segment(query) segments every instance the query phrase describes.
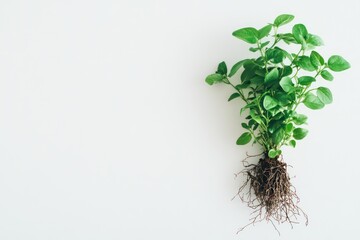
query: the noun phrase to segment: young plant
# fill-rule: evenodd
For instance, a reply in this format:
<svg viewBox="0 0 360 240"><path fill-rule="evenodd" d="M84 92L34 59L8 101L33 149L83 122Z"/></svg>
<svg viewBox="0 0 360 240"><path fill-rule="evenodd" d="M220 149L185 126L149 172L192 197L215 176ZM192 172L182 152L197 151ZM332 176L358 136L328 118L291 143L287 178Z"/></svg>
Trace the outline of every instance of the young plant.
<svg viewBox="0 0 360 240"><path fill-rule="evenodd" d="M294 15L284 14L277 17L274 22L259 29L248 27L234 31L232 35L252 45L249 50L257 55L255 58L239 60L229 71L224 61L220 63L215 73L207 76L205 81L210 85L221 83L231 86L235 91L227 100L241 99L246 103L241 109L240 114L245 114L245 120L241 125L245 130L235 142L239 145L244 145L249 143L260 144L263 150L263 158L256 164L248 164L243 172L247 178L244 185L240 187L238 195L251 207L259 213L252 219L251 224L262 220L293 223L293 219L302 213L307 218L303 211L297 206L298 198L292 186L286 169L287 165L282 160L281 150L284 145L295 147L298 141L304 139L309 131L301 126L307 122L307 116L296 111L301 104L313 110L321 109L333 101L332 93L329 88L322 86L312 87L316 83L322 84L325 80L331 82L334 78L331 72L339 72L350 68L350 64L342 57L338 55L332 55L326 62L322 55L313 49L324 44L319 36L309 33L306 27L302 24L295 24L292 28L292 32L280 33L279 29L293 20ZM295 53L287 51L283 46L295 44L298 49ZM251 191L244 193L244 187L249 187ZM239 78L237 73L243 68Z"/></svg>

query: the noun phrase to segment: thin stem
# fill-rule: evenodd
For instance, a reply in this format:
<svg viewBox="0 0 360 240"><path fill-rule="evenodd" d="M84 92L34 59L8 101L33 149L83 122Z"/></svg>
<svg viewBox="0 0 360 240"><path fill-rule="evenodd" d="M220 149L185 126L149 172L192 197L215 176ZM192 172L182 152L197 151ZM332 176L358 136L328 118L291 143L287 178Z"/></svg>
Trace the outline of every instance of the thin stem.
<svg viewBox="0 0 360 240"><path fill-rule="evenodd" d="M290 65L291 67L295 61L296 61L300 54L302 50L303 52L303 47L301 47L301 48L297 54L292 61Z"/></svg>
<svg viewBox="0 0 360 240"><path fill-rule="evenodd" d="M265 57L265 52L263 52L263 49L261 47L261 42L259 41L257 41L257 45L260 52L261 56L264 60L264 63L266 72L268 72L267 64L266 55Z"/></svg>
<svg viewBox="0 0 360 240"><path fill-rule="evenodd" d="M308 90L311 85L308 85L307 87L303 89L302 93L300 94L300 98L299 96L297 103L294 106L293 110L294 112L302 101L304 96L309 92L314 90L316 89L312 89L308 91ZM318 75L327 67L322 67L324 68L320 68L317 72L317 73L314 77L314 78L318 77Z"/></svg>
<svg viewBox="0 0 360 240"><path fill-rule="evenodd" d="M240 95L243 100L248 104L249 104L248 100L246 99L242 91L236 88L236 86L232 84L228 78L227 77L228 83L227 84L231 85Z"/></svg>

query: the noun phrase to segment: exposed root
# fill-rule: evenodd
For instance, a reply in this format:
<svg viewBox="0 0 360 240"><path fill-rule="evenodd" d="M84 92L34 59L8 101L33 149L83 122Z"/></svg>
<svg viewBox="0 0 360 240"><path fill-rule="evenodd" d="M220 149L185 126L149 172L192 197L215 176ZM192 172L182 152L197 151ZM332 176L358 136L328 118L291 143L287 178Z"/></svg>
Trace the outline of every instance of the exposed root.
<svg viewBox="0 0 360 240"><path fill-rule="evenodd" d="M287 164L278 158L272 159L265 154L263 159L262 157L257 164L248 164L247 159L251 157L260 156L258 155L252 156L248 155L243 161L245 168L246 169L234 175L244 174L246 176L246 180L239 190L237 194L234 198L237 196L251 208L254 210L250 219L250 223L238 230L238 233L248 226L264 220L271 223L278 232L280 234L274 223L278 223L279 224L287 222L293 227L293 224L299 223L297 217L304 216L306 226L308 223L308 217L298 205L300 200L296 193L296 189L291 185L289 175L287 171Z"/></svg>

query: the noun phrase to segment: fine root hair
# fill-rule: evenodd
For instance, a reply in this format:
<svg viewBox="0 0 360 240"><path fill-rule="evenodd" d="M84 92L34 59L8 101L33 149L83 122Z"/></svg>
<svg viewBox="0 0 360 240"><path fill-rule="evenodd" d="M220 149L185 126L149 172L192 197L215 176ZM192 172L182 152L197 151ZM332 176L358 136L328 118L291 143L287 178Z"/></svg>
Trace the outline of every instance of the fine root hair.
<svg viewBox="0 0 360 240"><path fill-rule="evenodd" d="M295 187L291 184L289 175L287 169L288 165L283 161L282 157L271 158L265 153L255 155L248 155L243 161L245 169L234 176L245 175L245 180L234 197L234 198L238 197L251 208L254 210L251 215L250 219L250 223L239 229L238 233L245 229L246 227L262 221L271 222L277 232L280 234L275 224L289 223L293 228L293 224L299 224L298 218L302 215L305 219L305 224L308 225L308 218L304 211L298 206L300 200L296 192ZM258 157L262 155L264 156L255 164L248 163L247 159L251 157Z"/></svg>

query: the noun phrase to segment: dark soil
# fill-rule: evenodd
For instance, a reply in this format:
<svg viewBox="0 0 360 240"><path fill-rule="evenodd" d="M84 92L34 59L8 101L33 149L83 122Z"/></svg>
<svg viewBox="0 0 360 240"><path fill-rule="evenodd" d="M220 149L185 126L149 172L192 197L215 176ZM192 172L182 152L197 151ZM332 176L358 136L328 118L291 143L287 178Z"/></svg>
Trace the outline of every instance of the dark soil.
<svg viewBox="0 0 360 240"><path fill-rule="evenodd" d="M253 216L250 220L251 222L247 225L238 231L241 231L248 226L264 220L272 223L276 230L275 222L279 224L287 222L291 224L298 223L298 216L304 216L307 224L308 220L307 216L299 206L298 208L299 199L294 188L291 184L289 175L287 171L287 164L279 158L269 158L266 153L257 164L248 164L245 158L244 162L245 170L239 173L245 174L246 180L244 183L239 189L237 196L239 196L243 202L246 202L250 208L254 209Z"/></svg>

